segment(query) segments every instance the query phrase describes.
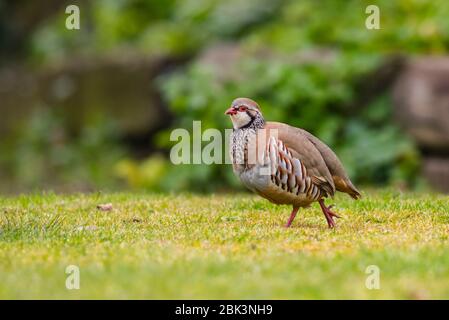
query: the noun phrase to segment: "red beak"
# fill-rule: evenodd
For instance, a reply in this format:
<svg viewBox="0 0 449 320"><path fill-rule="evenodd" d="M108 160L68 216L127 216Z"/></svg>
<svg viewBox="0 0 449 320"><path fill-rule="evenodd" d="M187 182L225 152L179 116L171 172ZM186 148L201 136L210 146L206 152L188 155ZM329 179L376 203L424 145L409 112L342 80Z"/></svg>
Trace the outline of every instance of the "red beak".
<svg viewBox="0 0 449 320"><path fill-rule="evenodd" d="M231 107L230 108L226 110L225 114L228 115L233 115L237 114L237 110L235 108Z"/></svg>

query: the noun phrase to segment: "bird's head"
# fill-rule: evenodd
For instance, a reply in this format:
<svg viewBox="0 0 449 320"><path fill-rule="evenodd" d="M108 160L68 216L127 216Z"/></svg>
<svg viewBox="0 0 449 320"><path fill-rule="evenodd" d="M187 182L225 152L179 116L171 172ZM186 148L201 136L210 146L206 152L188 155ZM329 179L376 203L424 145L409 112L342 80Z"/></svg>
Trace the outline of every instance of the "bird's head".
<svg viewBox="0 0 449 320"><path fill-rule="evenodd" d="M258 104L254 101L248 98L236 98L232 103L230 108L226 110L225 114L230 116L234 129L238 129L247 128L253 125L257 126L255 127L263 126L264 120Z"/></svg>

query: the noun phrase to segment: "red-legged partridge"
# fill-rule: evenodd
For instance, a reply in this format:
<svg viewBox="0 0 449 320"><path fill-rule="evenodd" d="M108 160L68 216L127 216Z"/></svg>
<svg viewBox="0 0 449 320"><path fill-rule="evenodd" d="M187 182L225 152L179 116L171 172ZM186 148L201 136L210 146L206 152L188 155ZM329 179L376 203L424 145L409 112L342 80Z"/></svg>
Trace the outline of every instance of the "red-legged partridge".
<svg viewBox="0 0 449 320"><path fill-rule="evenodd" d="M234 128L230 141L230 154L234 172L246 187L272 202L276 204L290 204L294 207L285 227L290 227L300 207L306 207L317 200L323 212L330 228L335 227L334 217L339 217L329 207L325 206L323 198L334 195L336 191L347 193L356 200L361 196L359 192L349 179L340 161L332 150L324 143L307 131L277 122L265 122L257 102L247 98L238 98L233 101L231 107L224 113L230 116Z"/></svg>

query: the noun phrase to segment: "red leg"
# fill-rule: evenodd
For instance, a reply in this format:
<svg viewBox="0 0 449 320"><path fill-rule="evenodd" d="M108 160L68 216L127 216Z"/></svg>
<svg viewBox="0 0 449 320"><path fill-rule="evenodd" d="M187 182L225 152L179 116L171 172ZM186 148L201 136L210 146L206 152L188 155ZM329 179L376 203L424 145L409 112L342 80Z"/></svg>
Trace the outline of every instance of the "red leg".
<svg viewBox="0 0 449 320"><path fill-rule="evenodd" d="M286 228L290 227L299 209L299 207L293 207L293 209L291 213L290 217L286 225L285 226Z"/></svg>
<svg viewBox="0 0 449 320"><path fill-rule="evenodd" d="M333 228L337 225L336 224L333 218L336 217L336 218L340 218L340 216L339 216L330 210L332 207L333 206L326 207L323 199L320 199L319 202L320 206L327 221L329 228Z"/></svg>

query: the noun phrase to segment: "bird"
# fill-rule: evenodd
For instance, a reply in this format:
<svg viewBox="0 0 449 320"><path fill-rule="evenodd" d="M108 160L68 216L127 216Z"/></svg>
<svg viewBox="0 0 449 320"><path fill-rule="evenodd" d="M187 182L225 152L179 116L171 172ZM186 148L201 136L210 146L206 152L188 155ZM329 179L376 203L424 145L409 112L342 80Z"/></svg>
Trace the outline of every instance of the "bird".
<svg viewBox="0 0 449 320"><path fill-rule="evenodd" d="M229 151L234 173L247 188L273 203L280 205L292 205L292 211L285 227L290 227L298 212L299 208L308 207L314 202L318 202L330 229L336 227L335 218L341 218L332 210L332 206L326 206L324 199L333 196L338 191L347 194L354 199L361 199L361 194L351 181L337 155L322 141L304 129L294 127L284 123L265 121L260 108L256 102L248 98L236 98L225 112L231 119L233 128L229 141Z"/></svg>

